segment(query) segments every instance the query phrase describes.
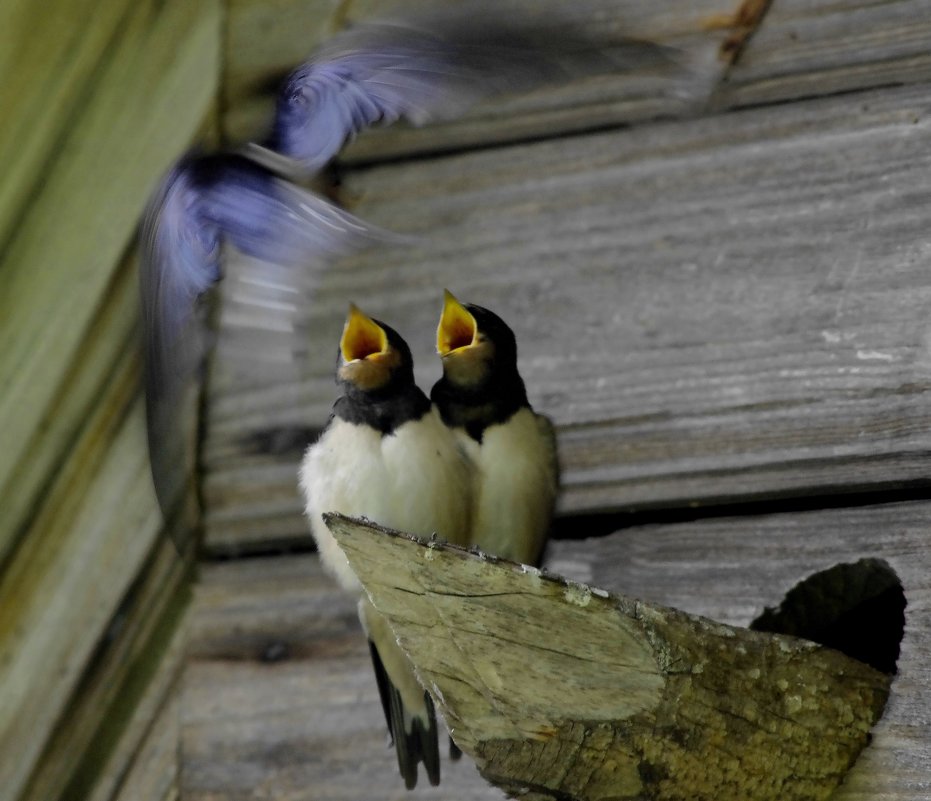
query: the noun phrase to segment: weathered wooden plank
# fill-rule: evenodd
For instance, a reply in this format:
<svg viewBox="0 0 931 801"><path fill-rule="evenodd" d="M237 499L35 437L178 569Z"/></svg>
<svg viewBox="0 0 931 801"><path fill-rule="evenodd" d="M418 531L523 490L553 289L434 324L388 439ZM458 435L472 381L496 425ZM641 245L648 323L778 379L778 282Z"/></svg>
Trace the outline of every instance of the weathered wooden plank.
<svg viewBox="0 0 931 801"><path fill-rule="evenodd" d="M712 519L687 524L647 526L622 531L603 539L551 543L546 564L555 570L596 585L713 618L734 625L746 625L767 607L776 606L795 584L816 571L865 558L879 558L888 563L901 580L906 599L904 640L885 713L873 731L873 739L834 797L838 801L865 801L878 798L900 801L929 797L928 767L931 762L931 657L931 616L931 568L927 542L931 505L928 501L788 514Z"/></svg>
<svg viewBox="0 0 931 801"><path fill-rule="evenodd" d="M776 0L720 88L716 103L732 106L775 102L875 87L928 82L931 78L931 20L927 0L849 0L840 4L829 0Z"/></svg>
<svg viewBox="0 0 931 801"><path fill-rule="evenodd" d="M144 741L131 770L114 801L136 801L141 798L150 801L176 801L180 800L178 752L180 704L178 697L174 696L155 718L150 732Z"/></svg>
<svg viewBox="0 0 931 801"><path fill-rule="evenodd" d="M45 505L0 579L0 745L0 784L9 798L16 798L27 780L80 679L90 657L157 538L162 521L153 492L144 443L144 417L141 398L132 398L138 386L138 365L132 360L116 375L110 392L101 399L70 459L50 487ZM102 454L93 448L96 441L106 443Z"/></svg>
<svg viewBox="0 0 931 801"><path fill-rule="evenodd" d="M178 626L157 673L142 697L116 750L112 753L91 793L87 797L89 801L129 801L133 799L149 799L176 798L178 794L179 752L180 732L179 685L178 681L184 661L187 639L186 628ZM140 782L150 789L140 790Z"/></svg>
<svg viewBox="0 0 931 801"><path fill-rule="evenodd" d="M182 669L187 631L179 624L187 604L193 550L182 560L172 543L162 538L146 560L144 571L110 624L105 642L88 664L70 702L40 760L20 801L36 801L61 797L103 800L111 798L126 776L158 710L164 705Z"/></svg>
<svg viewBox="0 0 931 801"><path fill-rule="evenodd" d="M243 559L202 564L200 580L195 587L195 601L190 623L189 657L195 661L230 661L253 662L274 661L274 657L335 659L359 652L361 637L355 601L324 574L315 554Z"/></svg>
<svg viewBox="0 0 931 801"><path fill-rule="evenodd" d="M6 486L53 406L55 396L87 333L99 303L132 236L139 213L157 175L184 146L201 121L217 83L219 10L217 2L191 3L173 0L138 4L121 29L119 39L95 75L94 89L56 148L56 159L0 262L5 287L0 299L0 381L5 389L0 399L0 487ZM0 553L10 545L7 532Z"/></svg>
<svg viewBox="0 0 931 801"><path fill-rule="evenodd" d="M93 90L94 71L105 58L113 36L118 34L132 4L126 0L109 0L105 2L58 0L39 6L29 0L9 0L0 9L0 73L17 77L0 85L0 102L4 123L0 132L0 163L4 164L4 178L0 185L0 251L29 201L29 195L42 180L45 166L66 132L67 127ZM92 15L94 25L85 24Z"/></svg>
<svg viewBox="0 0 931 801"><path fill-rule="evenodd" d="M418 382L427 389L440 374L432 343L443 289L497 310L515 329L531 401L557 422L563 472L562 512L638 508L874 488L926 481L931 429L927 400L931 362L927 309L931 298L924 206L930 121L923 89L907 88L770 108L388 167L353 174L346 184L355 211L379 225L423 237L418 247L372 252L326 269L304 320L282 335L283 351L292 361L275 380L243 370L213 387L205 455L209 542L244 543L226 527L234 524L256 543L267 526L278 542L289 525L298 539L306 537L294 479L301 448L255 454L256 435L279 426L322 426L335 396L332 359L349 300L397 327L413 347ZM235 500L251 482L276 499L273 506ZM238 336L236 325L219 336Z"/></svg>
<svg viewBox="0 0 931 801"><path fill-rule="evenodd" d="M512 794L524 793L535 801L693 800L698 801L812 801L829 797L863 748L887 698L890 677L855 659L807 640L723 625L673 608L544 574L538 570L334 515L325 520L376 609L386 618L422 681L452 724L457 745L474 758L482 775Z"/></svg>
<svg viewBox="0 0 931 801"><path fill-rule="evenodd" d="M431 152L568 132L680 113L705 99L726 66L715 57L729 30L709 27L708 21L726 16L734 3L715 0L654 4L632 0L588 0L571 4L550 0L507 0L492 7L514 19L540 19L549 12L560 26L570 25L602 39L629 36L663 43L681 49L683 63L695 65L695 81L670 83L647 71L613 77L578 80L564 87L541 90L527 97L485 102L460 121L438 124L419 130L401 126L365 133L343 156L348 161L379 159L415 152ZM306 58L317 44L346 25L370 19L421 13L437 8L427 0L361 0L351 3L334 3L327 0L278 0L272 3L249 0L232 0L230 4L226 62L224 131L234 141L265 136L273 114L274 94L282 77Z"/></svg>
<svg viewBox="0 0 931 801"><path fill-rule="evenodd" d="M315 555L295 555L285 557L244 559L205 565L195 598L191 623L191 659L184 678L182 698L182 797L187 801L244 801L261 795L275 798L336 800L425 798L477 801L504 797L480 778L468 759L444 765L440 788L419 787L409 795L398 775L394 750L386 747L386 731L368 653L356 616L355 601L324 576Z"/></svg>
<svg viewBox="0 0 931 801"><path fill-rule="evenodd" d="M82 426L119 363L128 358L137 358L138 286L135 257L128 257L119 267L93 315L89 329L66 372L61 377L60 387L39 427L30 432L30 439L7 482L0 487L0 506L5 512L0 518L0 556L9 553L15 543L17 535L23 533L31 515L36 513L41 504L43 490L79 434Z"/></svg>

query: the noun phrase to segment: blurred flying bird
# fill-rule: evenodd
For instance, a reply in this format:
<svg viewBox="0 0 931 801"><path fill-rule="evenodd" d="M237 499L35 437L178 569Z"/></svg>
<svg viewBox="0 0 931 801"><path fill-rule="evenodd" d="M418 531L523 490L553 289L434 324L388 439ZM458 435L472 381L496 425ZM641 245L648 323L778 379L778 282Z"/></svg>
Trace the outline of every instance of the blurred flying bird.
<svg viewBox="0 0 931 801"><path fill-rule="evenodd" d="M168 515L179 481L178 397L204 356L203 321L193 323L198 299L222 277L221 245L225 242L263 261L320 270L320 261L390 237L291 182L324 166L346 142L367 126L404 119L415 125L458 115L482 97L530 90L545 84L646 66L679 71L671 49L631 39L602 42L574 33L557 19L535 16L522 24L509 21L487 7L470 5L453 13L435 14L416 20L363 24L351 27L321 46L311 59L288 77L280 93L271 132L264 145L250 144L237 152L185 156L169 172L148 204L142 227L142 294L148 433L155 484L163 511Z"/></svg>
<svg viewBox="0 0 931 801"><path fill-rule="evenodd" d="M345 589L359 595L359 613L369 641L384 712L395 745L400 771L409 790L417 784L417 763L423 761L430 784L439 784L440 772L436 716L430 696L423 690L389 626L370 604L344 555L323 522L322 513L333 511L364 518L426 538L434 534L454 544L467 543L471 502L470 467L453 437L424 393L414 383L412 353L397 332L351 306L340 343L336 380L342 393L319 440L308 448L300 468L300 483L306 502L306 513L324 566Z"/></svg>
<svg viewBox="0 0 931 801"><path fill-rule="evenodd" d="M549 532L558 486L558 465L554 429L549 419L534 412L528 401L524 383L518 371L516 338L512 330L498 315L480 306L460 303L447 289L437 333L437 350L442 360L443 376L432 388L431 399L469 457L474 469L470 543L486 553L531 565L539 565Z"/></svg>
<svg viewBox="0 0 931 801"><path fill-rule="evenodd" d="M680 69L673 49L634 39L599 40L573 31L571 26L548 15L516 21L505 19L501 11L474 5L407 20L364 23L352 26L323 44L308 61L288 76L278 96L273 130L266 144L271 149L296 160L307 174L319 170L362 130L373 125L387 125L402 119L415 126L459 116L482 98L531 91L542 86L600 74L612 74L645 67L674 71Z"/></svg>

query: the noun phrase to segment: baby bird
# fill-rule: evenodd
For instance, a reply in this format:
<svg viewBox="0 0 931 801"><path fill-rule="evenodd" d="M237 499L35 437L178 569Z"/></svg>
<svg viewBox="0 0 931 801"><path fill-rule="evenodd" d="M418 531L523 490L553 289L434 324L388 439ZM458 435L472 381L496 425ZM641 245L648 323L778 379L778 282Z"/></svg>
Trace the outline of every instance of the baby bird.
<svg viewBox="0 0 931 801"><path fill-rule="evenodd" d="M469 536L471 471L462 451L425 394L415 385L411 352L403 339L390 327L371 318L351 304L340 343L336 381L342 392L321 438L308 448L300 468L300 483L306 502L306 511L322 563L344 589L359 595L359 615L369 640L384 711L397 753L399 768L409 790L417 784L417 762L423 761L430 784L438 785L440 776L436 716L430 696L424 691L386 621L372 608L348 562L321 518L323 513L332 511L363 518L427 538L435 533L448 542L465 545Z"/></svg>
<svg viewBox="0 0 931 801"><path fill-rule="evenodd" d="M478 305L462 304L447 290L437 333L437 349L443 364L443 377L432 387L431 398L446 425L452 430L473 464L475 472L469 543L493 555L528 564L539 564L548 535L558 487L558 469L554 429L549 419L534 412L527 399L525 387L517 368L516 338L506 323L494 313Z"/></svg>

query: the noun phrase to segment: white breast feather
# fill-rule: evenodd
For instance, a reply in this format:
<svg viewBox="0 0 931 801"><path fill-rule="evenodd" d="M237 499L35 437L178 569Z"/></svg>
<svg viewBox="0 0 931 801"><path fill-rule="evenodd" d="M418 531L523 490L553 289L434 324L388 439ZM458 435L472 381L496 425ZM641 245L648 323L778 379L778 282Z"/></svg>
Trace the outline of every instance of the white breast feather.
<svg viewBox="0 0 931 801"><path fill-rule="evenodd" d="M422 419L401 425L393 434L385 436L367 426L351 424L336 418L318 441L308 448L300 469L300 483L306 502L305 510L324 566L344 588L359 592L361 588L345 557L322 520L322 513L331 511L368 519L379 524L425 537L437 532L440 538L461 544L467 543L470 527L471 470L454 437L442 423L434 408Z"/></svg>
<svg viewBox="0 0 931 801"><path fill-rule="evenodd" d="M458 434L464 449L475 464L476 480L472 533L470 543L491 554L521 562L534 564L538 559L548 533L557 491L558 479L554 432L548 419L525 408L520 410L503 424L492 426L485 430L481 444L477 443L460 430Z"/></svg>

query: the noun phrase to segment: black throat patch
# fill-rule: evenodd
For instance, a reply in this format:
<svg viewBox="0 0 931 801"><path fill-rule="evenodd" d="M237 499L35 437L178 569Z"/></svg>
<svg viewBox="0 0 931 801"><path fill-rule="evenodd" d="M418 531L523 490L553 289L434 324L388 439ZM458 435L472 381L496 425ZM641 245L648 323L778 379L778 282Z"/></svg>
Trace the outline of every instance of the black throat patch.
<svg viewBox="0 0 931 801"><path fill-rule="evenodd" d="M444 378L436 383L431 392L431 399L436 405L444 422L449 428L463 428L470 438L481 444L484 432L488 427L506 422L521 408L529 407L524 386L520 377L516 375L516 380L498 385L495 392L491 392L488 387L477 389L468 389L456 386Z"/></svg>
<svg viewBox="0 0 931 801"><path fill-rule="evenodd" d="M419 420L430 411L431 403L425 394L417 386L411 386L402 390L382 393L347 392L336 401L333 408L333 416L356 425L366 425L380 432L383 436L393 434L396 429L407 422Z"/></svg>

